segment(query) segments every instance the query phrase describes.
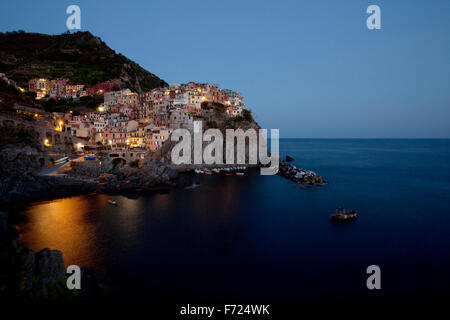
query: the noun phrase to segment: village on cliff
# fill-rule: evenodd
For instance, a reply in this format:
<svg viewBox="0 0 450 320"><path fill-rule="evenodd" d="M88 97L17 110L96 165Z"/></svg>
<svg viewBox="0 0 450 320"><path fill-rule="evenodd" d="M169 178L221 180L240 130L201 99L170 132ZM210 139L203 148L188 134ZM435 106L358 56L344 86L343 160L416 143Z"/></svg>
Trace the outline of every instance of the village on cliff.
<svg viewBox="0 0 450 320"><path fill-rule="evenodd" d="M220 89L218 85L192 82L185 84L176 84L163 88L156 88L149 91L140 93L134 92L127 88L122 88L119 82L109 81L100 83L88 88L83 84L71 84L68 79L55 79L35 78L29 80L27 90L18 86L1 72L0 79L15 87L23 93L28 91L35 93L35 99L44 102L52 99L56 101L83 101L84 97L103 96L103 102L98 105L95 111L83 112L72 110L65 112L50 112L51 127L52 131L68 133L74 138L74 146L77 151L99 148L107 148L111 150L138 150L155 152L161 148L163 142L167 140L174 129L181 128L192 129L194 121L201 119L202 109L207 109L210 104L221 105L227 118L239 120L246 111L242 94L226 89ZM49 118L49 114L40 109L27 107L16 106L16 112L39 118ZM54 143L52 133L43 139L42 144L50 149Z"/></svg>

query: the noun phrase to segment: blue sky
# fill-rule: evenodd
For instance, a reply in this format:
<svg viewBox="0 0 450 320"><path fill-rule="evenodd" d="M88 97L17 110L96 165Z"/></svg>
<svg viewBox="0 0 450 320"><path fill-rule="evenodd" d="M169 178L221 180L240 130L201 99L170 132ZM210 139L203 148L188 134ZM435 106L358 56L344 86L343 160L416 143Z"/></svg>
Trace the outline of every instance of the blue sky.
<svg viewBox="0 0 450 320"><path fill-rule="evenodd" d="M191 81L218 83L221 87L242 92L260 125L265 128L280 128L280 137L336 138L450 138L450 0L420 1L406 0L386 1L370 0L326 1L322 0L292 1L174 1L67 1L63 0L19 1L0 0L0 32L22 29L28 32L59 34L66 31L67 5L76 4L81 8L81 27L100 37L112 48L133 60L170 83L179 83ZM372 4L380 5L382 16L382 30L367 30L366 25L366 8Z"/></svg>

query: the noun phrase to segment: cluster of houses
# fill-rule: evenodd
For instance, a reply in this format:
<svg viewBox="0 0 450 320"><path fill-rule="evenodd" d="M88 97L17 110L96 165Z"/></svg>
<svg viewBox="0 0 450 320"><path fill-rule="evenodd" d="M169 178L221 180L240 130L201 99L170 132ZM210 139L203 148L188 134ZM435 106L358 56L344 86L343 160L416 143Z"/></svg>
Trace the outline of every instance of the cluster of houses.
<svg viewBox="0 0 450 320"><path fill-rule="evenodd" d="M43 78L35 78L28 81L28 90L36 93L36 100L40 100L45 98L64 99L72 98L73 99L77 99L81 97L93 95L102 94L107 91L110 91L114 89L120 89L120 84L108 81L100 83L90 88L85 89L85 85L81 84L70 84L68 79L62 78L53 79L51 80Z"/></svg>
<svg viewBox="0 0 450 320"><path fill-rule="evenodd" d="M114 150L121 149L140 148L155 151L161 148L164 141L168 139L173 130L179 128L193 129L194 117L201 115L202 103L207 102L219 103L225 106L227 116L232 117L241 116L245 106L243 96L239 93L227 89L221 90L218 85L192 82L185 84L177 84L162 88L156 88L148 92L136 93L113 82L104 82L87 89L82 85L76 85L68 84L68 79L57 79L53 80L41 79L31 79L29 83L29 90L37 93L37 98L42 99L43 97L56 99L92 95L103 95L105 101L98 106L96 111L77 115L71 113L54 113L53 117L56 123L56 130L69 132L74 136L85 139L89 144L107 146Z"/></svg>

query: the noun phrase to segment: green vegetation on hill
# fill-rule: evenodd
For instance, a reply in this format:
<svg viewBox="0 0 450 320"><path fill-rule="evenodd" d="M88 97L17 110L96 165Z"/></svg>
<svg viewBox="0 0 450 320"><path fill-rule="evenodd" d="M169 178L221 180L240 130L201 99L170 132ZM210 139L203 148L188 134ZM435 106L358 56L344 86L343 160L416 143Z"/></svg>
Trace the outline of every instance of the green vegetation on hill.
<svg viewBox="0 0 450 320"><path fill-rule="evenodd" d="M19 32L0 33L0 71L5 73L20 85L26 87L28 80L32 78L43 77L52 79L57 78L68 78L70 82L84 84L88 87L100 82L116 79L124 86L134 91L146 91L153 88L166 86L167 83L129 59L111 49L97 37L88 32L67 33L55 36L42 34Z"/></svg>
<svg viewBox="0 0 450 320"><path fill-rule="evenodd" d="M15 104L20 105L35 106L34 98L35 94L31 92L27 92L26 94L21 93L20 91L13 86L8 84L4 81L0 80L0 110L11 109Z"/></svg>
<svg viewBox="0 0 450 320"><path fill-rule="evenodd" d="M243 121L244 120L249 122L253 122L254 120L253 116L251 112L251 110L245 109L243 109L242 114Z"/></svg>

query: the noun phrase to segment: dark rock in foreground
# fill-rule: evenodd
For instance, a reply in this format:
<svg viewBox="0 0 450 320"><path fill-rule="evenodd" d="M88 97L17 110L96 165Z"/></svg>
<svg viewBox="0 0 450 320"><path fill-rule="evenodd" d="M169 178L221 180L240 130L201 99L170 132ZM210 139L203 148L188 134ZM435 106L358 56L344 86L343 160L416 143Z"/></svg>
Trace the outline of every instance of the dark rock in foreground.
<svg viewBox="0 0 450 320"><path fill-rule="evenodd" d="M57 250L44 249L35 254L34 263L34 276L37 280L31 288L30 288L34 298L48 298L59 291L64 290L66 272L62 252Z"/></svg>
<svg viewBox="0 0 450 320"><path fill-rule="evenodd" d="M90 267L81 267L81 289L68 290L66 282L67 281L66 268L61 251L57 250L44 249L37 253L26 248L22 248L19 255L23 257L23 264L17 267L24 269L23 275L19 280L23 284L20 289L19 293L19 297L32 300L59 300L63 301L76 300L90 300L100 297L101 293L99 284L95 271Z"/></svg>

